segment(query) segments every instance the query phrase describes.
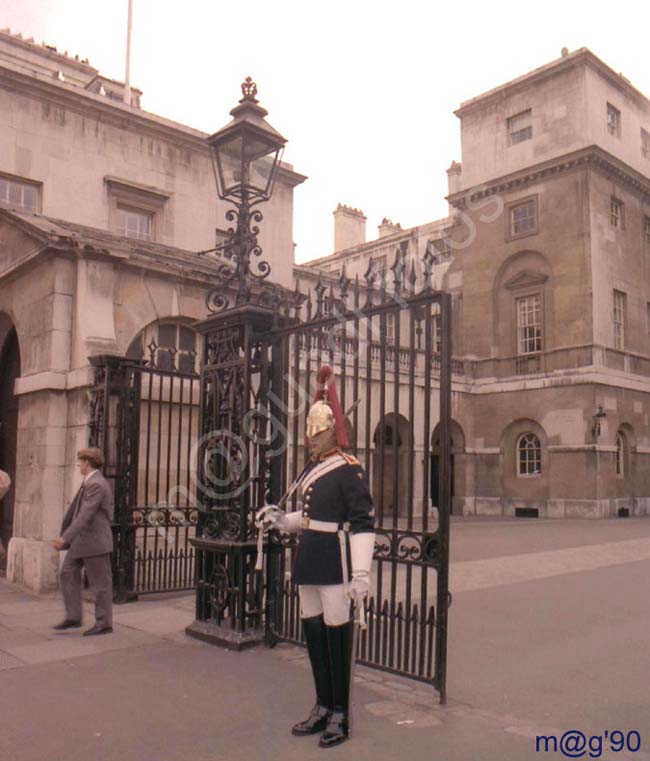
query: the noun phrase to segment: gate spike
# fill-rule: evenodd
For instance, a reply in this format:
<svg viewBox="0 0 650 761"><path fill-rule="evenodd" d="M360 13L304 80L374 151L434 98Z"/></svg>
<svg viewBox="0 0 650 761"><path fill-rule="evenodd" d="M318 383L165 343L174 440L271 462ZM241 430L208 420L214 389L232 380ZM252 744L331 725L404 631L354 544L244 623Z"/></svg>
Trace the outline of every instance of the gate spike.
<svg viewBox="0 0 650 761"><path fill-rule="evenodd" d="M300 312L302 308L302 304L304 300L300 291L300 283L297 277L293 297L294 295L294 301L293 306L294 310L294 318L299 319Z"/></svg>
<svg viewBox="0 0 650 761"><path fill-rule="evenodd" d="M416 293L415 292L415 287L417 279L417 275L415 265L415 260L412 260L411 267L411 271L409 277L409 281L411 289L412 294Z"/></svg>
<svg viewBox="0 0 650 761"><path fill-rule="evenodd" d="M377 278L377 274L372 257L368 262L368 266L364 275L366 282L367 287L372 288L374 287L374 283Z"/></svg>
<svg viewBox="0 0 650 761"><path fill-rule="evenodd" d="M393 285L395 293L399 294L403 286L403 280L404 266L403 259L404 255L403 248L400 243L400 247L397 248L394 262L391 268L393 275Z"/></svg>
<svg viewBox="0 0 650 761"><path fill-rule="evenodd" d="M319 274L317 282L314 288L314 291L316 295L316 310L315 317L318 318L323 316L323 312L324 296L326 288L322 281L321 275Z"/></svg>
<svg viewBox="0 0 650 761"><path fill-rule="evenodd" d="M431 243L429 240L423 257L424 267L424 283L422 291L428 291L432 289L432 270L435 258L431 250Z"/></svg>
<svg viewBox="0 0 650 761"><path fill-rule="evenodd" d="M351 280L347 277L346 270L346 263L344 262L342 266L341 272L339 280L340 298L343 306L343 310L347 309L346 308L346 304L348 296L348 290Z"/></svg>

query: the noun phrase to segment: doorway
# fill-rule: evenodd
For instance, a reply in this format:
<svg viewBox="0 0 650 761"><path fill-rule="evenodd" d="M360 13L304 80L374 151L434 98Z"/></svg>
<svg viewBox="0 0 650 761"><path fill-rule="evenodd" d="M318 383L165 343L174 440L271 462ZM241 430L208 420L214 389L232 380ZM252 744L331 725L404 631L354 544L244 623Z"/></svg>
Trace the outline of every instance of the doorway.
<svg viewBox="0 0 650 761"><path fill-rule="evenodd" d="M2 544L0 551L0 570L4 572L6 567L8 545L13 533L15 494L16 459L18 415L18 399L14 394L14 382L20 375L20 356L17 335L13 326L8 332L0 350L0 468L9 474L12 481L9 491L0 502L0 540Z"/></svg>

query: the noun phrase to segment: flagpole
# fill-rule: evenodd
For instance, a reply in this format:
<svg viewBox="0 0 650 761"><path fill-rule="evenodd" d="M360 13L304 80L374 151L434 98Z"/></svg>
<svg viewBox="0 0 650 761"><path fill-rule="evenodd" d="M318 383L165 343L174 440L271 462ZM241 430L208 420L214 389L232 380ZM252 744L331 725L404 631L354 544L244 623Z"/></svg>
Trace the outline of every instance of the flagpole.
<svg viewBox="0 0 650 761"><path fill-rule="evenodd" d="M131 105L130 69L131 38L132 22L133 0L128 0L128 11L127 34L126 57L125 85L124 88L124 101L127 105Z"/></svg>

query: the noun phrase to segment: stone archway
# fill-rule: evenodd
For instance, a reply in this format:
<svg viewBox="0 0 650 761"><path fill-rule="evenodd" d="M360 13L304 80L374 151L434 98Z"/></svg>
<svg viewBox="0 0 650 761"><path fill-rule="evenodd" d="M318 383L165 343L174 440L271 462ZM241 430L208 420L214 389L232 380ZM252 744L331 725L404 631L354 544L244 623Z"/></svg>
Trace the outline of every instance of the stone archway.
<svg viewBox="0 0 650 761"><path fill-rule="evenodd" d="M12 480L12 484L8 492L0 503L0 539L2 546L0 550L0 568L3 572L6 568L8 546L13 533L15 494L18 409L18 399L14 394L14 385L16 378L20 377L21 367L19 346L16 331L7 317L0 315L0 468L9 474Z"/></svg>
<svg viewBox="0 0 650 761"><path fill-rule="evenodd" d="M450 420L451 465L451 493L450 512L454 514L454 498L459 496L459 483L461 472L459 467L465 451L465 439L463 431L456 421ZM430 463L430 492L431 504L436 508L437 502L439 479L440 447L439 424L434 429L431 438Z"/></svg>
<svg viewBox="0 0 650 761"><path fill-rule="evenodd" d="M396 507L399 516L406 516L409 510L408 497L409 491L406 485L408 474L409 454L411 450L411 435L409 421L401 414L388 413L376 427L373 438L374 445L372 459L372 493L377 513L385 518L391 517Z"/></svg>

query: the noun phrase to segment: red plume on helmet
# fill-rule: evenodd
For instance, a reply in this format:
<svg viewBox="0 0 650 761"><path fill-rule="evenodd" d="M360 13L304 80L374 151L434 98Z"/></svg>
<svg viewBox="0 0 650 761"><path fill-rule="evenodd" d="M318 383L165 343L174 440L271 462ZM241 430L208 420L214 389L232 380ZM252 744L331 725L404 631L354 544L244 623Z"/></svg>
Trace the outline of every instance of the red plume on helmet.
<svg viewBox="0 0 650 761"><path fill-rule="evenodd" d="M331 407L335 423L334 427L336 434L337 445L342 448L347 448L349 445L345 429L344 415L337 395L332 368L328 365L323 365L319 370L317 376L317 387L313 402L324 401Z"/></svg>

